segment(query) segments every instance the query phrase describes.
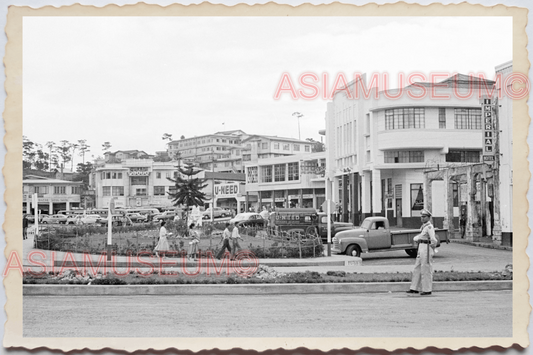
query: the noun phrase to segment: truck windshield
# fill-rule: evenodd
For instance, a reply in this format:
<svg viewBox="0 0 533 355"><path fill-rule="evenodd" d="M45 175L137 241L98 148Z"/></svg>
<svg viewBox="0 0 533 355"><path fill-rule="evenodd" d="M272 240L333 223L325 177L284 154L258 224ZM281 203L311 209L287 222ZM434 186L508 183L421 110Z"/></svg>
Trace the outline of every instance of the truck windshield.
<svg viewBox="0 0 533 355"><path fill-rule="evenodd" d="M362 224L361 223L361 228L366 229L370 229L371 221L367 220L364 220Z"/></svg>

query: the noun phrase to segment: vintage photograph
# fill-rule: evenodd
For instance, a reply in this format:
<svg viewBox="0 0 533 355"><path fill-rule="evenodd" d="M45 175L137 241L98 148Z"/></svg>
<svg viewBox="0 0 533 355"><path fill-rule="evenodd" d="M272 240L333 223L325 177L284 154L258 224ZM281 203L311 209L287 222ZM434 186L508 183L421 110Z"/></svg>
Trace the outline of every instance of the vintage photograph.
<svg viewBox="0 0 533 355"><path fill-rule="evenodd" d="M276 12L269 16L230 10L206 17L195 10L179 8L166 12L145 5L155 13L121 16L117 9L49 8L34 12L21 8L9 10L18 47L6 47L7 92L16 100L14 119L20 114L20 158L15 212L17 231L9 236L20 248L22 296L20 342L32 347L91 348L117 340L129 351L138 346L131 338L165 339L153 348L178 347L212 348L197 338L209 339L221 348L266 338L325 349L373 345L376 338L399 338L389 349L433 346L445 348L452 338L460 346L527 345L527 315L527 286L522 285L527 267L525 211L515 205L525 201L524 178L514 176L527 157L513 152L527 144L515 131L524 129L528 111L516 103L527 101L530 86L521 51L516 50L519 11L503 16L496 9L460 16L351 13L341 5L331 16ZM20 72L11 77L9 54L21 57Z"/></svg>

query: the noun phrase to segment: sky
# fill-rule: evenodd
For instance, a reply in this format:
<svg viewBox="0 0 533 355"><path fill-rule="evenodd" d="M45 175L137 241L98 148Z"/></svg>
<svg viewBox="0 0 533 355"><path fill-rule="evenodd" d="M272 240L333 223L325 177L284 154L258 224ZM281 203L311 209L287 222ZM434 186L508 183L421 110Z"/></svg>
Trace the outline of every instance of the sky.
<svg viewBox="0 0 533 355"><path fill-rule="evenodd" d="M87 140L91 148L85 159L102 155L102 143L111 142L111 151L137 149L151 154L166 149L162 134L169 133L175 139L203 135L225 130L241 129L247 133L320 140L319 130L325 127L326 98L293 100L286 91L277 99L273 98L285 72L298 88L301 73L329 74L329 81L319 80L319 87L331 88L335 77L340 73L351 79L354 73L387 73L391 76L390 86L395 87L398 73L482 73L492 79L496 66L512 59L512 24L510 18L502 17L200 17L25 17L23 26L23 134L35 143ZM294 112L301 112L300 126ZM82 160L76 157L75 164Z"/></svg>

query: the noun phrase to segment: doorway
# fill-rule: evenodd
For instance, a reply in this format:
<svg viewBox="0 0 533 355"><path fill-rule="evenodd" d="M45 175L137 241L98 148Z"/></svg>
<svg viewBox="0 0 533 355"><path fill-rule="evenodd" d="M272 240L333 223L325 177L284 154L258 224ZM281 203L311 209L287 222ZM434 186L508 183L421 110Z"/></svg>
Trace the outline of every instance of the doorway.
<svg viewBox="0 0 533 355"><path fill-rule="evenodd" d="M396 201L396 209L395 207L396 213L396 223L397 227L401 227L403 226L402 221L402 198L394 200Z"/></svg>

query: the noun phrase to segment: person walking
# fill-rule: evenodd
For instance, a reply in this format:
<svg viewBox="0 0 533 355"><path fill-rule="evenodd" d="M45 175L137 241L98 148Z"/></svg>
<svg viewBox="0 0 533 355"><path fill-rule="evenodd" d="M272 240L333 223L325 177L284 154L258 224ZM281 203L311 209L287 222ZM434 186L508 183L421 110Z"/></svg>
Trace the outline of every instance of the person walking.
<svg viewBox="0 0 533 355"><path fill-rule="evenodd" d="M23 240L27 239L27 229L29 225L29 221L26 214L24 214L23 219Z"/></svg>
<svg viewBox="0 0 533 355"><path fill-rule="evenodd" d="M231 229L232 227L231 235L232 247L231 256L230 260L234 260L235 259L235 255L237 252L237 250L241 250L241 248L238 241L239 239L244 240L240 235L239 232L238 227L236 227L234 223L231 223Z"/></svg>
<svg viewBox="0 0 533 355"><path fill-rule="evenodd" d="M224 231L223 232L221 241L222 243L222 247L218 253L217 252L216 257L217 259L221 259L224 254L226 250L226 249L231 253L230 241L231 237L231 224L228 222L226 222L226 227Z"/></svg>
<svg viewBox="0 0 533 355"><path fill-rule="evenodd" d="M190 243L189 241L188 256L187 254L188 259L192 259L197 260L198 246L200 240L198 232L196 228L196 224L192 222L189 226L189 235L192 239Z"/></svg>
<svg viewBox="0 0 533 355"><path fill-rule="evenodd" d="M414 241L418 243L418 252L413 273L411 285L409 291L406 292L411 294L432 295L432 276L433 272L432 265L432 258L434 253L434 249L438 242L435 236L435 231L433 226L430 221L432 214L426 209L421 210L421 220L423 224L420 229L421 233L414 237Z"/></svg>
<svg viewBox="0 0 533 355"><path fill-rule="evenodd" d="M159 232L159 240L154 250L155 251L157 256L160 257L162 253L166 259L166 254L170 249L167 237L170 235L167 231L165 226L166 222L162 220L161 225Z"/></svg>

